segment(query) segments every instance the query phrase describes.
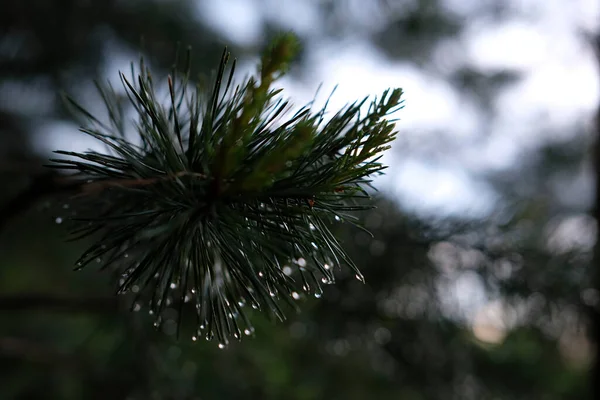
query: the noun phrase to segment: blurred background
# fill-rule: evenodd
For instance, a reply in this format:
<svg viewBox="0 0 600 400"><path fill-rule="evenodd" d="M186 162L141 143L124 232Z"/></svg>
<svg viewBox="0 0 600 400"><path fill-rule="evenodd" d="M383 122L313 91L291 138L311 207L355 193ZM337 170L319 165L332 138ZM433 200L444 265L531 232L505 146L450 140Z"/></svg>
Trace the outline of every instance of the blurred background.
<svg viewBox="0 0 600 400"><path fill-rule="evenodd" d="M597 134L594 118L599 102L599 67L592 42L600 27L600 3L591 0L190 0L3 0L0 4L0 304L0 399L581 399L592 398L588 376L595 358L587 309L596 305L600 295L590 282L596 223L590 212L594 201L593 145ZM367 278L364 285L341 270L337 284L327 287L321 299L302 299L302 312L279 324L255 314L255 334L222 350L215 343L176 337L169 323L156 332L145 310L130 312L114 297L107 275L90 268L75 273L71 269L84 244L68 243L59 223L70 214L69 203L38 201L28 212L10 215L1 207L24 190L44 184L35 178L53 150L84 150L98 146L77 132L77 125L63 107L58 93L64 90L93 110L102 111L92 80L118 82L118 70L126 71L142 52L156 70L166 72L174 60L176 43L193 46L193 73L211 73L226 44L240 62L241 73L255 70L260 50L280 30L296 32L302 42L302 53L281 85L298 106L311 100L321 84L317 100L323 103L336 84L329 110L393 86L405 89L405 108L397 114L399 138L384 159L390 166L386 176L376 179L378 208L361 216L376 238L342 225L338 235Z"/></svg>

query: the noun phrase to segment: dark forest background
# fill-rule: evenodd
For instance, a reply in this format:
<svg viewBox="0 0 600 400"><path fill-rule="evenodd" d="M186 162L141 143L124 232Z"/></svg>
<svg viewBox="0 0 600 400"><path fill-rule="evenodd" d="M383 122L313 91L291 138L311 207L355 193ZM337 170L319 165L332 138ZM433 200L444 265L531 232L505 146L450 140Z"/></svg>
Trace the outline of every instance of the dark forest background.
<svg viewBox="0 0 600 400"><path fill-rule="evenodd" d="M73 134L78 128L61 103L59 93L64 90L94 106L93 79L117 79L105 74L111 62L143 53L158 70L170 68L177 42L193 47L195 74L212 72L225 44L240 60L250 62L276 32L294 28L278 17L272 1L248 2L259 11L262 36L247 38L227 34L208 12L198 12L200 1L172 0L68 0L40 1L3 0L0 4L0 304L0 399L548 399L590 399L589 373L594 357L588 333L588 308L598 303L598 291L591 286L591 266L596 227L590 212L592 201L592 144L595 138L592 112L561 127L545 123L545 115L538 115L522 130L533 137L553 137L527 150L511 168L471 172L498 196L486 216L425 214L406 206L385 189L377 199L378 209L360 215L375 240L350 227L340 226L339 236L367 279L364 285L344 270L338 274L338 284L327 287L321 299L304 299L299 315L290 310L288 322L277 323L255 314L256 334L221 351L215 343L176 337L168 324L156 332L146 311L130 312L124 301L114 296L107 276L91 268L75 273L71 267L85 243L67 243L57 218L69 217L69 204L51 199L36 202L27 213L1 207L23 190L40 185L40 168L56 146L48 130ZM298 31L304 50L292 68L291 78L300 84L311 81L311 49L326 41L333 47L361 40L392 62L403 62L445 81L458 93L479 106L483 141L498 112L496 98L522 78L518 69L481 70L472 65L455 69L441 68L439 46L459 45L471 18L492 23L520 17L508 2L486 2L464 15L439 0L394 1L390 0L306 2L319 16L320 25ZM415 155L432 160L451 160L461 143L442 129L407 133L399 121L400 139L392 150L390 175L402 170L392 160ZM465 310L459 298L470 297L472 286L484 287L484 298ZM406 114L410 115L411 92L406 93ZM367 25L364 16L378 16Z"/></svg>

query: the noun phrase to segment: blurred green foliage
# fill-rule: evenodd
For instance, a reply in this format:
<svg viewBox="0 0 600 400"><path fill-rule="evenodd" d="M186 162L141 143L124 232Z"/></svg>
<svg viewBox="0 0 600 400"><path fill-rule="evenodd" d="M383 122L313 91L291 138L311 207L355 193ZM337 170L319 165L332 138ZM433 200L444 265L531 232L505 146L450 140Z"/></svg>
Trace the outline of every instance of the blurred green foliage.
<svg viewBox="0 0 600 400"><path fill-rule="evenodd" d="M576 141L551 143L514 170L483 177L503 196L503 207L485 221L439 220L422 221L390 200L380 199L379 208L364 215L365 224L375 235L374 241L351 227L339 231L349 253L366 276L366 285L340 272L336 284L327 287L321 299L304 299L301 313L280 324L254 315L255 334L221 351L214 342L174 336L168 325L155 332L146 309L130 312L114 294L106 276L95 271L72 272L72 266L84 244L66 243L54 220L65 213L64 203L44 200L25 215L16 216L0 232L0 399L501 399L584 399L589 398L586 377L592 355L585 333L586 297L594 297L587 283L591 253L590 245L565 247L554 239L564 222L589 221L586 202L564 204L549 182L572 179L588 161L590 143L581 126L574 126ZM27 186L31 172L44 158L32 151L33 133L38 126L68 117L54 96L48 109L22 111L6 100L18 94L14 87L31 87L32 95L85 89L83 84L98 75L111 49L121 46L138 51L143 35L146 52L161 67L170 67L175 42L192 45L195 54L207 54L193 63L200 73L210 69L226 41L193 13L193 1L35 1L3 0L0 6L0 101L1 204ZM388 19L364 35L392 57L413 59L432 68L430 53L436 43L461 32L461 17L446 12L438 1L424 0L408 11L399 2L378 0ZM443 287L461 276L483 283L491 298L498 299L513 322L508 330L486 327L503 339L485 342L477 338L470 323L450 305ZM451 77L455 85L485 100L518 77L513 74L491 75L465 70ZM343 37L345 32L358 32L347 1L321 3L326 28L321 39ZM235 54L254 54L256 48L228 43ZM266 21L267 34L281 28L272 21ZM501 9L488 10L497 16Z"/></svg>

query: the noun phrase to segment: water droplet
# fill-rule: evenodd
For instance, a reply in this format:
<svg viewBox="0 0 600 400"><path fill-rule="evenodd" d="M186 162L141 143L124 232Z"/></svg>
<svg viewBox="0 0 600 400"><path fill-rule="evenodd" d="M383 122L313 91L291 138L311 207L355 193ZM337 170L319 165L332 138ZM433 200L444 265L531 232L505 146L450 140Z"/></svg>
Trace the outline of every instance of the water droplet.
<svg viewBox="0 0 600 400"><path fill-rule="evenodd" d="M194 294L196 293L196 290L195 289L191 289L191 293Z"/></svg>
<svg viewBox="0 0 600 400"><path fill-rule="evenodd" d="M239 339L240 337L240 336L237 332L233 334L234 338Z"/></svg>
<svg viewBox="0 0 600 400"><path fill-rule="evenodd" d="M292 270L291 267L287 266L284 266L282 270L283 272L286 276L290 276L292 274Z"/></svg>
<svg viewBox="0 0 600 400"><path fill-rule="evenodd" d="M291 166L293 165L292 161L288 160L285 164L287 168L293 167Z"/></svg>
<svg viewBox="0 0 600 400"><path fill-rule="evenodd" d="M341 220L339 216L336 215L335 218L336 221L340 221Z"/></svg>
<svg viewBox="0 0 600 400"><path fill-rule="evenodd" d="M264 276L262 272L260 272L259 271L258 276L262 278Z"/></svg>
<svg viewBox="0 0 600 400"><path fill-rule="evenodd" d="M245 304L243 301L238 301L238 306L243 307Z"/></svg>
<svg viewBox="0 0 600 400"><path fill-rule="evenodd" d="M135 303L134 308L133 306L133 311L136 312L140 311L141 307L142 306L138 303Z"/></svg>
<svg viewBox="0 0 600 400"><path fill-rule="evenodd" d="M177 288L177 284L173 282L173 283L170 284L170 288L173 289Z"/></svg>
<svg viewBox="0 0 600 400"><path fill-rule="evenodd" d="M331 268L332 267L328 264L324 264L324 266L323 266L325 270L330 270Z"/></svg>
<svg viewBox="0 0 600 400"><path fill-rule="evenodd" d="M202 324L198 327L202 330L205 329L205 325L203 324Z"/></svg>
<svg viewBox="0 0 600 400"><path fill-rule="evenodd" d="M303 258L299 258L297 261L298 265L301 267L305 267L307 264L305 259Z"/></svg>
<svg viewBox="0 0 600 400"><path fill-rule="evenodd" d="M269 291L269 293L271 297L275 297L276 294L275 293L271 291L270 293Z"/></svg>
<svg viewBox="0 0 600 400"><path fill-rule="evenodd" d="M189 302L191 297L190 296L186 294L184 297L184 303L188 303Z"/></svg>
<svg viewBox="0 0 600 400"><path fill-rule="evenodd" d="M309 225L310 230L315 230L316 228L311 222Z"/></svg>
<svg viewBox="0 0 600 400"><path fill-rule="evenodd" d="M133 285L131 289L133 293L138 293L140 289L138 285Z"/></svg>
<svg viewBox="0 0 600 400"><path fill-rule="evenodd" d="M101 263L102 259L101 261L101 258L97 257L99 258L96 258L95 262L96 260L96 263Z"/></svg>
<svg viewBox="0 0 600 400"><path fill-rule="evenodd" d="M321 281L323 282L321 283L327 284L331 283L330 282L328 278L326 277L322 277Z"/></svg>
<svg viewBox="0 0 600 400"><path fill-rule="evenodd" d="M292 298L296 300L300 299L300 295L296 292L292 292L291 294Z"/></svg>
<svg viewBox="0 0 600 400"><path fill-rule="evenodd" d="M197 341L197 337L196 336L192 336L192 341Z"/></svg>
<svg viewBox="0 0 600 400"><path fill-rule="evenodd" d="M358 280L362 282L364 282L364 277L361 275L357 274L356 273L355 278Z"/></svg>
<svg viewBox="0 0 600 400"><path fill-rule="evenodd" d="M254 328L250 327L251 328L247 328L244 330L244 334L248 336L252 334L254 332Z"/></svg>
<svg viewBox="0 0 600 400"><path fill-rule="evenodd" d="M314 296L315 298L319 298L323 295L320 293L315 293Z"/></svg>
<svg viewBox="0 0 600 400"><path fill-rule="evenodd" d="M223 349L227 346L225 344L221 343L218 344L219 349Z"/></svg>
<svg viewBox="0 0 600 400"><path fill-rule="evenodd" d="M314 242L311 242L311 245L314 247L312 248L318 249L318 245Z"/></svg>
<svg viewBox="0 0 600 400"><path fill-rule="evenodd" d="M154 311L153 310L149 310L148 314L149 312L149 315L153 315L154 313Z"/></svg>
<svg viewBox="0 0 600 400"><path fill-rule="evenodd" d="M252 304L252 308L254 309L258 309L259 308L257 304Z"/></svg>
<svg viewBox="0 0 600 400"><path fill-rule="evenodd" d="M55 220L56 224L61 224L63 222L63 218L61 217L57 217Z"/></svg>
<svg viewBox="0 0 600 400"><path fill-rule="evenodd" d="M126 258L130 257L129 256L128 252L127 254L126 252L123 257Z"/></svg>

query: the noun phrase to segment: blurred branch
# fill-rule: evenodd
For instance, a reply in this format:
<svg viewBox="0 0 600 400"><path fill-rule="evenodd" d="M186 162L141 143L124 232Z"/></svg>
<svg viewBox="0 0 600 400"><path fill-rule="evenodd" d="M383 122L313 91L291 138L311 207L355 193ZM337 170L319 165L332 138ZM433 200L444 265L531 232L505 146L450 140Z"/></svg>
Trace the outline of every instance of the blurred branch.
<svg viewBox="0 0 600 400"><path fill-rule="evenodd" d="M16 196L0 207L0 230L14 217L26 211L43 198L50 195L73 190L82 184L68 180L54 172L45 172L33 176L29 185Z"/></svg>
<svg viewBox="0 0 600 400"><path fill-rule="evenodd" d="M40 294L16 294L14 295L0 295L0 311L33 311L37 310L44 311L67 312L81 312L104 313L110 314L115 313L118 309L118 302L116 298L112 297L82 298L57 297L52 295Z"/></svg>
<svg viewBox="0 0 600 400"><path fill-rule="evenodd" d="M600 398L600 310L597 303L595 306L590 308L590 314L592 325L592 339L596 346L596 352L594 364L591 377L593 398ZM594 150L594 163L596 186L595 199L592 214L596 221L600 221L600 104L596 116L595 126L596 134L596 140ZM596 290L600 290L600 241L596 239L592 264L592 285ZM596 34L591 41L595 52L597 60L598 73L600 74L600 34Z"/></svg>
<svg viewBox="0 0 600 400"><path fill-rule="evenodd" d="M78 364L77 360L71 354L36 343L25 339L9 337L0 337L0 355L6 357L12 357L24 359L29 361L47 364L55 364L59 362L62 364Z"/></svg>

